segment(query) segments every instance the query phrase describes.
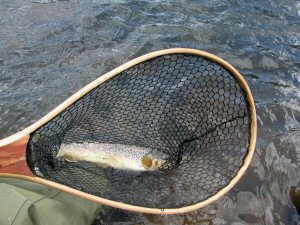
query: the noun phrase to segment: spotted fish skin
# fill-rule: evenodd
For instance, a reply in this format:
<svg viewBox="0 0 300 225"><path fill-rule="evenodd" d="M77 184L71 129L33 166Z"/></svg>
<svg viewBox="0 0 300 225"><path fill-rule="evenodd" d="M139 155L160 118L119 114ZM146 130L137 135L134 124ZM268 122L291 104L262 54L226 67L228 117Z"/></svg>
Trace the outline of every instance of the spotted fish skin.
<svg viewBox="0 0 300 225"><path fill-rule="evenodd" d="M84 142L80 143L62 144L56 156L58 158L64 158L70 162L83 161L88 161L96 164L104 168L111 167L117 169L123 170L144 171L150 171L157 170L165 161L169 157L165 154L148 148L140 147L132 145L115 144L107 143L96 143Z"/></svg>

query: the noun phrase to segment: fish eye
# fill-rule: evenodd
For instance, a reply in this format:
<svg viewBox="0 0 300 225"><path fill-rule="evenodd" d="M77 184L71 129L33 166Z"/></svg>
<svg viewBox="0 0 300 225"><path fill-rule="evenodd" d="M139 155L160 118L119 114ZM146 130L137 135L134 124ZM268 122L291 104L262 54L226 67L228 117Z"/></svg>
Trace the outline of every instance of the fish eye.
<svg viewBox="0 0 300 225"><path fill-rule="evenodd" d="M142 159L142 165L146 168L150 168L152 166L153 162L151 157L149 156L144 156Z"/></svg>

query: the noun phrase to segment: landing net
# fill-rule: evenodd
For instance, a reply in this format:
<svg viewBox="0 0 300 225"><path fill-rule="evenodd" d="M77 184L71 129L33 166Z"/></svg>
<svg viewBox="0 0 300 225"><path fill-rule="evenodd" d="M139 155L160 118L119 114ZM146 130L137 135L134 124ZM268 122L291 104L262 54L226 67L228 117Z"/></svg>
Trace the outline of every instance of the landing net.
<svg viewBox="0 0 300 225"><path fill-rule="evenodd" d="M188 54L170 54L157 57L138 64L126 70L103 83L79 99L52 120L32 133L27 149L27 162L36 175L96 196L138 206L154 208L176 208L192 205L207 199L229 184L243 165L244 160L248 153L250 144L251 116L247 93L241 88L237 79L228 69L215 62L200 56ZM114 144L131 145L153 149L169 155L169 159L157 171L131 172L109 168L102 168L93 163L84 161L71 162L62 160L56 157L62 144L79 143L83 142L110 143Z"/></svg>

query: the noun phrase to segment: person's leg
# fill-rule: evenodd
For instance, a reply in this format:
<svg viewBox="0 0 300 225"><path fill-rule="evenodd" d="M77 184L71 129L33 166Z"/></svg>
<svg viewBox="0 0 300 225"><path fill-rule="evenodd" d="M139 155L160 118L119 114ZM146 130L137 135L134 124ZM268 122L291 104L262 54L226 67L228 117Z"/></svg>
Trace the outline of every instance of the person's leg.
<svg viewBox="0 0 300 225"><path fill-rule="evenodd" d="M97 203L89 201L49 187L22 180L5 178L0 178L0 224L15 225L55 225L71 224L74 225L88 225L92 224L101 209L101 205Z"/></svg>

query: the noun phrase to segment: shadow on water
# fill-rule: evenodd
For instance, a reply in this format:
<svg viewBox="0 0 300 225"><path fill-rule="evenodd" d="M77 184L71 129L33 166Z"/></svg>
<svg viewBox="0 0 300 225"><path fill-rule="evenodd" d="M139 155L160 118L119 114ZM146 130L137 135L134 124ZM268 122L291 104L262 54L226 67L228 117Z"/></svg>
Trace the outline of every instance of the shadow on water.
<svg viewBox="0 0 300 225"><path fill-rule="evenodd" d="M202 209L182 215L163 216L138 214L112 209L102 219L104 224L275 224L299 224L300 152L300 73L300 36L299 32L300 16L300 2L286 0L278 2L270 1L254 1L247 3L239 1L222 1L212 0L184 2L178 1L67 1L39 0L32 1L2 0L0 6L0 137L5 137L27 126L41 117L77 90L105 72L135 57L154 50L172 47L190 47L208 51L220 56L235 66L245 77L252 89L257 106L259 129L257 146L253 161L242 180L225 196L216 202Z"/></svg>

